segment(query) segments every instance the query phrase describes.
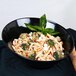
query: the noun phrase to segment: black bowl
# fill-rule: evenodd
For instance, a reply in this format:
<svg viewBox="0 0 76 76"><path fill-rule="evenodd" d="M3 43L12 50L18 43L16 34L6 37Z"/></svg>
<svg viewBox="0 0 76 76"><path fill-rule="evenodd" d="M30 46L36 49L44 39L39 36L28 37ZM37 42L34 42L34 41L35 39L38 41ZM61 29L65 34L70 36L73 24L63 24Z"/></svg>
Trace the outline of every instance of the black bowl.
<svg viewBox="0 0 76 76"><path fill-rule="evenodd" d="M59 32L60 32L59 35L61 38L64 44L63 45L63 46L65 50L64 49L65 57L63 58L58 60L52 61L41 61L31 60L23 57L14 52L14 51L11 46L13 44L11 44L13 39L18 38L20 34L25 32L28 33L31 31L25 27L24 23L29 23L33 25L39 25L39 18L19 18L21 19L17 19L7 24L4 28L2 32L2 38L6 45L10 50L12 52L20 58L23 58L21 59L25 61L24 62L30 66L37 68L46 68L50 67L54 65L60 61L64 59L68 56L69 56L69 55L73 49L74 47L74 43L73 38L65 28L58 24L54 22L50 21L47 20L46 28L47 27L52 28L53 29Z"/></svg>

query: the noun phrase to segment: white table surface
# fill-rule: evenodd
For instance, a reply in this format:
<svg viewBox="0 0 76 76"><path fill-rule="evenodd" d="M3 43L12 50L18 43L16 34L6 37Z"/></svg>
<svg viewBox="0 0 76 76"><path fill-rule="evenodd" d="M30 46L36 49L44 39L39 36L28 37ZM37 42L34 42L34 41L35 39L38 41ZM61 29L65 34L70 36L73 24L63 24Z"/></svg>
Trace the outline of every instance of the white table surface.
<svg viewBox="0 0 76 76"><path fill-rule="evenodd" d="M48 19L56 22L60 24L66 28L71 28L76 30L76 25L75 27L76 23L76 0L0 0L0 39L2 39L1 36L2 29L3 29L5 25L13 20L18 19L16 18L27 17L39 17L44 14L46 14L47 18Z"/></svg>

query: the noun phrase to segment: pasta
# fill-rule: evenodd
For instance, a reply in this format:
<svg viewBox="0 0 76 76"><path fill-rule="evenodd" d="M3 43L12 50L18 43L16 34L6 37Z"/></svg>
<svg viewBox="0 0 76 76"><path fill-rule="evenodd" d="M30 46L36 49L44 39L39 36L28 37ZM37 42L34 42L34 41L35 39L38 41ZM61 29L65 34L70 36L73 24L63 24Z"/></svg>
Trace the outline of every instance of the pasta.
<svg viewBox="0 0 76 76"><path fill-rule="evenodd" d="M41 61L50 61L59 59L64 57L64 53L63 50L64 50L63 46L63 42L62 42L60 37L59 36L55 37L47 33L47 35L45 35L40 32L32 32L28 33L22 33L19 37L18 39L14 39L12 44L12 48L13 48L15 52L24 57L29 59Z"/></svg>

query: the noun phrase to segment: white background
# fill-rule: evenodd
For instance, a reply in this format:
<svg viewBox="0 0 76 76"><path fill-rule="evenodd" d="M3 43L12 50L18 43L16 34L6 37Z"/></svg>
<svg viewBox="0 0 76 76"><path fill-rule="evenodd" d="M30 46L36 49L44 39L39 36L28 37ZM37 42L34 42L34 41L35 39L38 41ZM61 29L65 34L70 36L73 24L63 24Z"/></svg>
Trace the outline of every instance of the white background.
<svg viewBox="0 0 76 76"><path fill-rule="evenodd" d="M29 16L34 17L39 17L44 14L46 14L47 18L48 19L56 22L60 24L66 28L71 28L76 30L76 25L75 27L76 23L76 0L0 0L0 40L1 38L1 33L4 26L8 23L15 19L23 17L31 17Z"/></svg>

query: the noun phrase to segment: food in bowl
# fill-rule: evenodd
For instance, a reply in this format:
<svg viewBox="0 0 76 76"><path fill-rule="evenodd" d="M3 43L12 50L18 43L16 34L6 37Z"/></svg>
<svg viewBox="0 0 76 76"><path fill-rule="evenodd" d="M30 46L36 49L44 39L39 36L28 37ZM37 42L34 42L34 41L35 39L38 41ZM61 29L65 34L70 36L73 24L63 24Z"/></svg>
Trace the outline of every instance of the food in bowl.
<svg viewBox="0 0 76 76"><path fill-rule="evenodd" d="M14 39L13 44L12 46L16 53L18 53L20 55L25 57L26 58L27 58L40 61L50 61L55 60L61 58L65 57L64 56L64 52L63 51L64 49L62 45L63 45L63 43L60 38L59 36L55 37L47 33L47 35L46 36L40 32L30 32L29 34L27 33L23 33L20 35L18 39Z"/></svg>
<svg viewBox="0 0 76 76"><path fill-rule="evenodd" d="M60 59L64 57L64 51L63 53L64 49L63 46L63 42L59 36L58 37L59 32L55 31L51 28L46 28L46 21L47 23L46 17L44 14L42 17L41 15L40 21L40 25L38 26L34 26L30 24L25 23L25 25L32 31L29 33L21 33L18 39L14 39L12 43L12 48L13 48L15 52L24 57L30 59L40 61L49 61L56 60ZM53 36L56 35L58 36Z"/></svg>
<svg viewBox="0 0 76 76"><path fill-rule="evenodd" d="M32 68L37 68L42 69L51 67L56 64L60 62L61 61L62 61L67 58L72 51L74 47L74 40L73 38L67 30L67 29L64 28L64 27L57 23L49 20L46 21L46 19L44 15L42 18L26 17L21 18L14 20L9 23L3 28L2 35L2 39L4 42L6 46L9 50L10 51L20 59L22 60L19 60L23 62L23 63L28 65L29 66L34 67ZM35 32L39 32L45 36L48 34L55 37L59 36L61 40L60 41L62 42L62 46L64 50L62 50L64 54L63 57L64 55L64 57L56 59L57 60L44 61L40 61L28 58L25 58L27 57L21 55L17 53L16 54L16 50L14 50L12 46L13 46L13 42L15 39L19 39L20 35L26 33L28 34L32 32L33 33ZM55 56L57 57L58 55L56 52Z"/></svg>

